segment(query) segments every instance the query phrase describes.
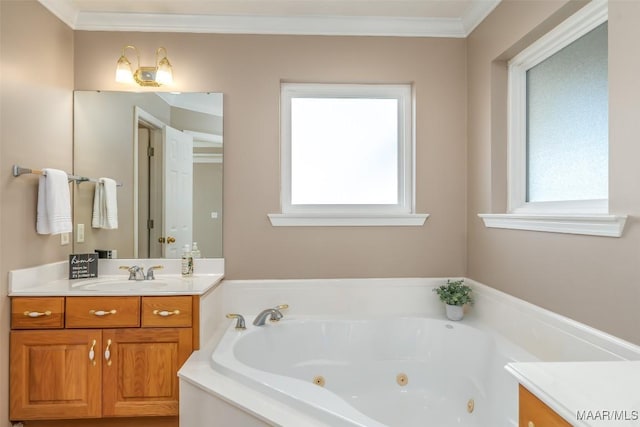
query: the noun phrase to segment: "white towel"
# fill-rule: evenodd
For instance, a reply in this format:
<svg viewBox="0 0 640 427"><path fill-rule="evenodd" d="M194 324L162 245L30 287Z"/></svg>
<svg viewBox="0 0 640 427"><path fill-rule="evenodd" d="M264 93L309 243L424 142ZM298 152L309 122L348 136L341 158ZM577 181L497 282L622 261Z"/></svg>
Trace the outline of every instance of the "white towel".
<svg viewBox="0 0 640 427"><path fill-rule="evenodd" d="M108 178L99 178L95 188L94 201L92 220L92 228L114 229L118 229L117 196L117 185L115 180Z"/></svg>
<svg viewBox="0 0 640 427"><path fill-rule="evenodd" d="M43 169L43 173L39 179L36 229L38 234L58 234L72 232L73 227L72 222L70 197L70 193L67 174L63 171L54 169Z"/></svg>

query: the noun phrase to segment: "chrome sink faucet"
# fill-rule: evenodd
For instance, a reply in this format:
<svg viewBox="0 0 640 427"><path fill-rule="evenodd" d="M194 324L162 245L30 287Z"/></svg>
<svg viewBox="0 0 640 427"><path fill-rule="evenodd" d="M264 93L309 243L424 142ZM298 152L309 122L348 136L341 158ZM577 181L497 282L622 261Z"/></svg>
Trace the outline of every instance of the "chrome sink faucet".
<svg viewBox="0 0 640 427"><path fill-rule="evenodd" d="M275 308L269 308L264 310L256 316L253 322L253 326L264 326L268 317L271 322L276 322L282 319L283 317L281 310L287 309L289 306L286 304L276 306Z"/></svg>
<svg viewBox="0 0 640 427"><path fill-rule="evenodd" d="M161 265L152 266L148 268L146 275L145 276L143 267L137 266L135 265L130 267L128 266L122 266L118 268L129 271L129 276L128 280L134 280L138 281L149 280L155 280L154 271L164 267Z"/></svg>
<svg viewBox="0 0 640 427"><path fill-rule="evenodd" d="M135 266L128 267L130 266L122 266L118 268L125 270L128 270L129 274L129 276L128 280L132 280L141 281L145 279L145 277L144 272L142 267L133 265Z"/></svg>

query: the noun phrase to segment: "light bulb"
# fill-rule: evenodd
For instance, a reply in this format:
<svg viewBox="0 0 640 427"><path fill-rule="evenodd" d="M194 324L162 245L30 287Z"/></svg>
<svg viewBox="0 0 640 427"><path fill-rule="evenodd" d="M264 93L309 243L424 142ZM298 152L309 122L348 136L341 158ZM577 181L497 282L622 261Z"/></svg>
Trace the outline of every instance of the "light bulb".
<svg viewBox="0 0 640 427"><path fill-rule="evenodd" d="M134 83L133 75L131 67L131 63L123 54L119 59L117 63L116 74L115 78L116 82L123 83Z"/></svg>
<svg viewBox="0 0 640 427"><path fill-rule="evenodd" d="M171 65L166 57L164 57L159 61L157 69L155 80L158 84L165 85L169 85L173 83L172 69Z"/></svg>

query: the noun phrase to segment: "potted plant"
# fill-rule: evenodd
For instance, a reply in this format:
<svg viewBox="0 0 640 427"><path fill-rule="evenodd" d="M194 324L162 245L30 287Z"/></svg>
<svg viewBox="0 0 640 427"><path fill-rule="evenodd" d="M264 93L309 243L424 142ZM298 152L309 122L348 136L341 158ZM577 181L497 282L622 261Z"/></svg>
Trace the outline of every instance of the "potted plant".
<svg viewBox="0 0 640 427"><path fill-rule="evenodd" d="M459 280L455 281L447 280L446 284L433 289L433 291L437 293L441 301L443 301L446 305L446 312L447 318L454 321L461 320L464 314L463 307L466 303L473 304L473 299L471 295L472 289L468 286L464 284L464 280Z"/></svg>

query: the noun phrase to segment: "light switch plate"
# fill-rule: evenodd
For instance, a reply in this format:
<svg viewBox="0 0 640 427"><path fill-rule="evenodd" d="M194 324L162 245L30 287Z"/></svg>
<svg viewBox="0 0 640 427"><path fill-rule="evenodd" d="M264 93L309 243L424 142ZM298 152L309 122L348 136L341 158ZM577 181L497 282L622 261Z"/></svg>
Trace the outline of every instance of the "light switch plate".
<svg viewBox="0 0 640 427"><path fill-rule="evenodd" d="M84 225L85 224L77 224L76 241L78 243L83 243L85 239L85 235L84 230L85 232Z"/></svg>
<svg viewBox="0 0 640 427"><path fill-rule="evenodd" d="M60 242L61 245L68 245L70 242L70 238L69 234L71 233L61 233L60 236L61 241Z"/></svg>

